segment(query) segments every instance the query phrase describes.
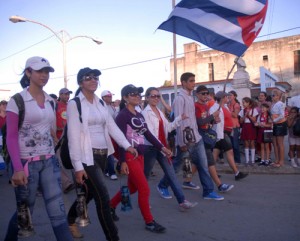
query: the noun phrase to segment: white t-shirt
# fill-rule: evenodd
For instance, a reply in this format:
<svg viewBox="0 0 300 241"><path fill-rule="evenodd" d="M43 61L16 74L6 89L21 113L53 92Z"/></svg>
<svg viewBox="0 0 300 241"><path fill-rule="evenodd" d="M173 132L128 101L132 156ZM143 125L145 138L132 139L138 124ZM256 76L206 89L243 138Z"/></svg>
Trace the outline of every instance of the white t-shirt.
<svg viewBox="0 0 300 241"><path fill-rule="evenodd" d="M55 112L52 107L50 103L51 99L53 101L51 97L44 92L45 97L45 101L44 108L41 108L33 98L29 92L25 89L20 93L23 98L25 106L25 115L23 124L19 131L19 137L20 156L22 159L32 157L49 154L54 155L54 144L53 139L51 135L51 128L54 128L56 120L55 119ZM19 110L13 98L9 100L6 110L14 113L19 115Z"/></svg>
<svg viewBox="0 0 300 241"><path fill-rule="evenodd" d="M258 117L258 112L256 108L254 108L250 110L250 116L256 117L257 115ZM244 109L243 109L239 112L239 116L243 118L244 116ZM250 119L246 117L244 121L244 123L251 123L251 120Z"/></svg>

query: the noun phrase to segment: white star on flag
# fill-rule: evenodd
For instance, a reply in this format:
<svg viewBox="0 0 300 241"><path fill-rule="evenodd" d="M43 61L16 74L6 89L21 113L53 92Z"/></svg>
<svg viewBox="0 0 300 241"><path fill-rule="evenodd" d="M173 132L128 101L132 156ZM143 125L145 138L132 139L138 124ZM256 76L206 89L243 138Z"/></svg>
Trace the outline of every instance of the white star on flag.
<svg viewBox="0 0 300 241"><path fill-rule="evenodd" d="M263 19L260 19L260 21L255 22L255 27L249 32L252 33L250 32L255 32L255 35L257 35L257 32L262 28L263 24L262 21L263 23Z"/></svg>

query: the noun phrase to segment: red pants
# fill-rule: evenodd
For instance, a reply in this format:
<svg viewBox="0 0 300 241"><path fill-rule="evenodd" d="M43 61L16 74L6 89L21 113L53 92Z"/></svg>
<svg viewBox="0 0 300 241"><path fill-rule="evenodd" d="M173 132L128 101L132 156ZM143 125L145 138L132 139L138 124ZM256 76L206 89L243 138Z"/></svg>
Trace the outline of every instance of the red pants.
<svg viewBox="0 0 300 241"><path fill-rule="evenodd" d="M136 159L132 159L134 158L132 154L128 153L126 153L126 162L128 166L129 170L128 181L128 187L130 191L131 195L132 194L138 191L138 202L141 213L145 221L145 223L149 223L153 221L153 217L150 210L149 199L150 195L150 191L147 180L144 174L144 157L140 154ZM121 193L120 191L111 199L110 203L111 207L116 208L117 206L121 201Z"/></svg>

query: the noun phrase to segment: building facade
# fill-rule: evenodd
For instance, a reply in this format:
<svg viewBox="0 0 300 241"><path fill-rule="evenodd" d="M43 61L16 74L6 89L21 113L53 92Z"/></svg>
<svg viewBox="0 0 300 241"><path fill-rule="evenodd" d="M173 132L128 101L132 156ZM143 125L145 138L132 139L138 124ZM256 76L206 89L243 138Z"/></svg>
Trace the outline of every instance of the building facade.
<svg viewBox="0 0 300 241"><path fill-rule="evenodd" d="M277 76L279 84L285 82L293 87L292 88L288 95L293 96L299 94L300 90L300 35L295 35L293 36L280 38L253 43L248 49L244 55L243 58L246 64L246 70L249 74L250 80L256 88L260 83L260 67L263 67ZM221 80L226 79L228 74L234 63L236 56L215 50L201 51L200 46L196 42L184 44L184 56L180 58L177 58L177 80L180 80L180 75L185 72L193 72L196 76L196 81L211 85L217 84ZM173 84L174 68L174 59L170 59L171 77L171 81ZM235 68L233 72L237 69Z"/></svg>

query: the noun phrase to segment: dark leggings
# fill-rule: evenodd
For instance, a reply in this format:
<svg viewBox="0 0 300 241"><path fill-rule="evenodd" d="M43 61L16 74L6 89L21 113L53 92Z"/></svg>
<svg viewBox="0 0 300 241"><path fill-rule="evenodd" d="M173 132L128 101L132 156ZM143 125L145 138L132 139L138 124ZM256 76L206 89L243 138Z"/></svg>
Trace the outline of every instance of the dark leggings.
<svg viewBox="0 0 300 241"><path fill-rule="evenodd" d="M111 241L115 241L119 240L118 231L115 225L110 212L110 207L109 202L110 200L107 188L106 187L103 172L105 170L107 161L107 155L94 155L94 165L90 166L83 164L85 170L87 174L88 178L85 182L88 190L85 190L85 185L82 186L82 191L86 191L87 195L86 199L87 205L93 198L95 201L98 218L103 230L107 240ZM69 224L74 224L77 216L76 209L77 201L75 201L71 207L68 214L68 220Z"/></svg>

